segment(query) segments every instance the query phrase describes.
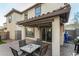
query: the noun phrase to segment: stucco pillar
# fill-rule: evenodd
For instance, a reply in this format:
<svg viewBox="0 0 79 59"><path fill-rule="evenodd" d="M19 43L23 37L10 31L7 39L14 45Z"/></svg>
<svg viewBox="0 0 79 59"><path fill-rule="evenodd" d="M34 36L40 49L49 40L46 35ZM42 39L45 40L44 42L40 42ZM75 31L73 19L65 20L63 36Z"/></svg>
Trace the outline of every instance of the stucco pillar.
<svg viewBox="0 0 79 59"><path fill-rule="evenodd" d="M39 30L36 26L35 28L35 35L36 41L39 37L40 39Z"/></svg>
<svg viewBox="0 0 79 59"><path fill-rule="evenodd" d="M63 45L64 43L64 24L62 24L60 28L60 33L61 31L60 36L60 45Z"/></svg>
<svg viewBox="0 0 79 59"><path fill-rule="evenodd" d="M24 40L26 36L25 29L24 25L22 28L22 40Z"/></svg>
<svg viewBox="0 0 79 59"><path fill-rule="evenodd" d="M58 16L56 17L54 17L54 21L52 21L52 55L55 56L59 56L60 54L60 17Z"/></svg>

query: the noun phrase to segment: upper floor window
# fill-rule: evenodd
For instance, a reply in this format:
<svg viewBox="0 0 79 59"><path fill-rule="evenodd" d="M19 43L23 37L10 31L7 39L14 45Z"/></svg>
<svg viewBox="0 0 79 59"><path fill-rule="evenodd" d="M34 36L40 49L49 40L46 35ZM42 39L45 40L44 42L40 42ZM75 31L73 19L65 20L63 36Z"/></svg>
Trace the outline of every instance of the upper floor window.
<svg viewBox="0 0 79 59"><path fill-rule="evenodd" d="M11 23L12 19L12 16L9 16L8 18L8 22Z"/></svg>
<svg viewBox="0 0 79 59"><path fill-rule="evenodd" d="M35 16L37 16L41 15L41 6L37 6L35 9Z"/></svg>
<svg viewBox="0 0 79 59"><path fill-rule="evenodd" d="M25 21L28 17L28 14L26 12L24 15L24 16Z"/></svg>

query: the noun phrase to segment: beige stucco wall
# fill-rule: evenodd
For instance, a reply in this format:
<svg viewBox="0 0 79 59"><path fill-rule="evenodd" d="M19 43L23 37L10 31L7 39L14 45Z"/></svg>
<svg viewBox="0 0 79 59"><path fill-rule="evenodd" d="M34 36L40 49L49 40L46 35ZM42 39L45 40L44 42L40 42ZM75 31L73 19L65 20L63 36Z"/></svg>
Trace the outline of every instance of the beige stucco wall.
<svg viewBox="0 0 79 59"><path fill-rule="evenodd" d="M10 39L15 39L15 31L17 30L21 30L22 32L23 33L23 29L25 29L21 26L16 25L17 22L23 20L24 17L22 17L24 16L15 12L11 13L13 14L9 14L12 16L12 20L11 23L8 23L8 18L9 16L6 17L6 21L7 25L6 24L7 28L7 31L11 32L10 33ZM22 37L23 35L22 33Z"/></svg>
<svg viewBox="0 0 79 59"><path fill-rule="evenodd" d="M48 12L52 12L52 11L57 9L65 5L63 4L65 3L43 3L45 4L41 4L41 15L44 14L46 14ZM28 10L28 18L31 18L35 16L35 8L31 8L33 9Z"/></svg>
<svg viewBox="0 0 79 59"><path fill-rule="evenodd" d="M33 8L29 10L28 11L28 19L34 17L35 17L35 9Z"/></svg>
<svg viewBox="0 0 79 59"><path fill-rule="evenodd" d="M7 31L9 31L10 37L10 39L15 39L15 27L16 27L15 23L11 22L13 23L8 24L7 22Z"/></svg>
<svg viewBox="0 0 79 59"><path fill-rule="evenodd" d="M47 4L42 4L41 7L41 14L46 14L48 12L52 12L54 10L58 9L63 6L64 6L64 3L45 3Z"/></svg>

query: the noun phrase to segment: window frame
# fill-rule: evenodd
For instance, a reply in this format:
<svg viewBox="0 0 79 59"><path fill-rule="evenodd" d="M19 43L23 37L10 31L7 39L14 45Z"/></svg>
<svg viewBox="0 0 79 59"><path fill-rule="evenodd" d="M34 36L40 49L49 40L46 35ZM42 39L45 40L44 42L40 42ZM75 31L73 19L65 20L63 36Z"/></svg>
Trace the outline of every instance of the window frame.
<svg viewBox="0 0 79 59"><path fill-rule="evenodd" d="M12 16L10 16L12 15L8 16L8 23L11 23L12 21Z"/></svg>
<svg viewBox="0 0 79 59"><path fill-rule="evenodd" d="M32 27L25 27L25 36L27 37L34 38L35 36L35 29ZM27 32L28 31L27 28L29 28L33 29L32 34L33 32L33 37L32 35L28 35Z"/></svg>
<svg viewBox="0 0 79 59"><path fill-rule="evenodd" d="M24 18L25 20L28 19L28 13L26 11L24 14Z"/></svg>
<svg viewBox="0 0 79 59"><path fill-rule="evenodd" d="M51 27L45 28L42 29L42 31L44 30L45 32L42 33L42 35L43 37L42 37L42 41L45 41L45 42L52 42L52 39L51 40L47 39L48 37L47 37L47 31L52 32L52 28ZM52 37L52 33L51 33L51 37ZM43 34L43 33L45 33ZM49 30L50 30L50 31Z"/></svg>
<svg viewBox="0 0 79 59"><path fill-rule="evenodd" d="M41 14L41 5L39 5L35 7L35 12L35 16L40 16ZM36 12L37 14L36 9L39 8L40 8L40 15L37 15Z"/></svg>

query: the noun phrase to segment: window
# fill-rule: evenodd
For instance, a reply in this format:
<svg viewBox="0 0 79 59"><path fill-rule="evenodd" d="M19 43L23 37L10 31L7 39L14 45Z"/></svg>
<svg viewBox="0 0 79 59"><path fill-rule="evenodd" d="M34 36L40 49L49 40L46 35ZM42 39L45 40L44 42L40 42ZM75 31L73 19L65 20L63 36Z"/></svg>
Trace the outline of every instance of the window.
<svg viewBox="0 0 79 59"><path fill-rule="evenodd" d="M41 6L39 6L35 8L35 16L37 16L41 15Z"/></svg>
<svg viewBox="0 0 79 59"><path fill-rule="evenodd" d="M8 18L8 22L11 23L12 19L12 16L9 16Z"/></svg>
<svg viewBox="0 0 79 59"><path fill-rule="evenodd" d="M24 15L25 21L28 17L27 13L26 12Z"/></svg>
<svg viewBox="0 0 79 59"><path fill-rule="evenodd" d="M42 39L43 41L52 42L52 29L50 28L42 28Z"/></svg>
<svg viewBox="0 0 79 59"><path fill-rule="evenodd" d="M25 28L26 36L27 37L34 37L34 28L28 27Z"/></svg>

